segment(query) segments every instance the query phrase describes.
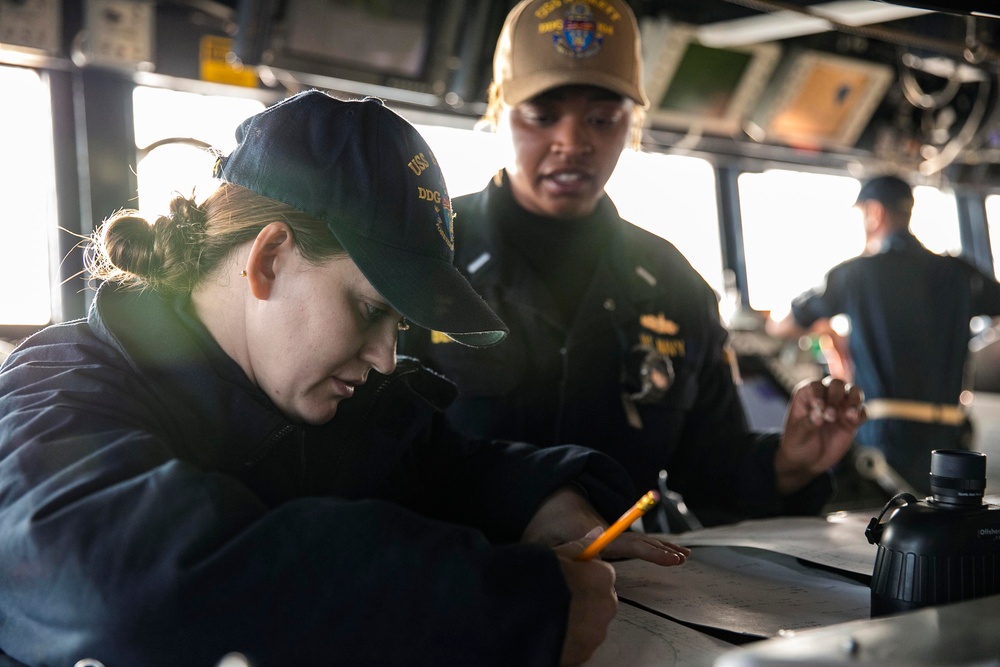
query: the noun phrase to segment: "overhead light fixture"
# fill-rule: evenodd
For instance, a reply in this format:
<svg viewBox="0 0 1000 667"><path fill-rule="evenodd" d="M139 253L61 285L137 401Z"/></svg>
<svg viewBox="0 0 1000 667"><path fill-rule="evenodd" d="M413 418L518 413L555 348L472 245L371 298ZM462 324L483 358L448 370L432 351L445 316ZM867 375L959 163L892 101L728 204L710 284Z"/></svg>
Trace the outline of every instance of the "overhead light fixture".
<svg viewBox="0 0 1000 667"><path fill-rule="evenodd" d="M933 12L929 10L868 0L841 0L809 6L806 12L784 10L743 18L718 22L701 26L698 31L698 41L707 46L721 48L742 46L785 39L824 32L831 30L831 22L849 26L861 26L897 20Z"/></svg>

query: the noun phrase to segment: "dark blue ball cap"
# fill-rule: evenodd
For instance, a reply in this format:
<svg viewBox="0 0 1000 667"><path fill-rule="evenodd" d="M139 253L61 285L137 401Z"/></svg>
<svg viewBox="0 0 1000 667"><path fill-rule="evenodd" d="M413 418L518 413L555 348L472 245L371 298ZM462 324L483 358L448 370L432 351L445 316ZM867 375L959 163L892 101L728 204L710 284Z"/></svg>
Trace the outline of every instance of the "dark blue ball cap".
<svg viewBox="0 0 1000 667"><path fill-rule="evenodd" d="M908 213L912 210L914 202L911 186L905 181L895 176L887 175L872 178L864 182L855 203L856 206L866 201L878 201L888 209Z"/></svg>
<svg viewBox="0 0 1000 667"><path fill-rule="evenodd" d="M403 316L419 326L442 332L461 343L479 348L501 342L509 330L454 266L453 214L443 175L429 147L412 125L376 99L341 100L317 89L294 95L245 120L236 131L238 146L215 164L215 176L291 206L322 220L376 290Z"/></svg>

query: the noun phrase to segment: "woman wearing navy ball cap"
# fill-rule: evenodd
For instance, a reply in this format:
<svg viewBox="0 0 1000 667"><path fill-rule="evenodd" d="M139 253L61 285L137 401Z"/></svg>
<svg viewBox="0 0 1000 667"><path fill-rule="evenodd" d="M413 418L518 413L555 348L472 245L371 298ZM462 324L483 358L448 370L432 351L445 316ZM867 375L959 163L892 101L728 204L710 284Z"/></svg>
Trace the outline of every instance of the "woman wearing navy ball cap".
<svg viewBox="0 0 1000 667"><path fill-rule="evenodd" d="M398 330L412 324L440 331L469 346L501 341L506 328L454 268L451 205L435 158L414 128L376 100L344 101L311 90L289 98L246 120L238 130L239 147L215 164L221 187L200 203L177 197L169 214L149 222L134 211L119 211L94 234L89 253L93 275L102 281L86 319L46 328L20 345L0 370L0 650L29 665L71 664L87 658L109 666L210 665L237 651L252 665L421 664L572 664L586 659L599 644L616 609L613 569L604 561L575 561L589 540L636 499L627 476L610 458L579 447L538 450L529 445L468 439L452 429L440 412L456 394L452 383L395 354ZM607 548L604 555L642 558L664 565L681 563L687 551L639 534L626 534Z"/></svg>

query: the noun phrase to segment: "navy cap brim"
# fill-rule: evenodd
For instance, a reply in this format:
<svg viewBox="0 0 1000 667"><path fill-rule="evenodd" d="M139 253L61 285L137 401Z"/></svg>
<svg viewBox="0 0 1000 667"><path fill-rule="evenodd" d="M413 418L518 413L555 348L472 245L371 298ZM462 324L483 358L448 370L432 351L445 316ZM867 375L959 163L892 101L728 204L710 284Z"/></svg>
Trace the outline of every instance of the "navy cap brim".
<svg viewBox="0 0 1000 667"><path fill-rule="evenodd" d="M417 256L409 249L373 243L368 239L347 229L337 229L334 234L372 285L393 308L413 323L427 329L439 331L461 344L474 347L487 347L501 342L509 332L506 326L451 262L425 255Z"/></svg>

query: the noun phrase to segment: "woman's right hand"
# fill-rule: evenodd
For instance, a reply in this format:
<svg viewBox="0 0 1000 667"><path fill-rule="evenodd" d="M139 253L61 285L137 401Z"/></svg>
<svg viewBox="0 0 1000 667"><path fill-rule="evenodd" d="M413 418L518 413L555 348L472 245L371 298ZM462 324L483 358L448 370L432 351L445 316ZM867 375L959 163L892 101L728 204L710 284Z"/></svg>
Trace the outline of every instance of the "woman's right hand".
<svg viewBox="0 0 1000 667"><path fill-rule="evenodd" d="M577 665L589 659L607 636L608 627L616 614L618 602L614 587L616 573L611 565L597 558L583 562L574 560L583 550L602 530L597 528L581 540L555 547L563 574L571 594L566 633L560 664L564 666Z"/></svg>

